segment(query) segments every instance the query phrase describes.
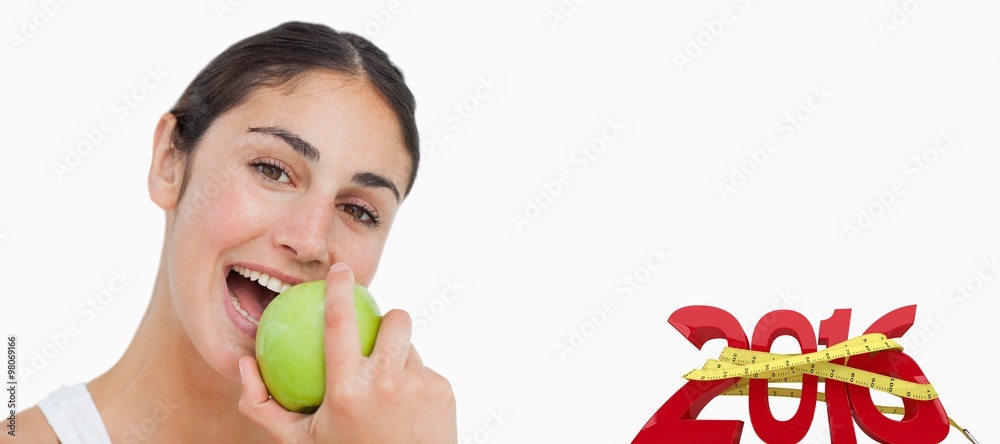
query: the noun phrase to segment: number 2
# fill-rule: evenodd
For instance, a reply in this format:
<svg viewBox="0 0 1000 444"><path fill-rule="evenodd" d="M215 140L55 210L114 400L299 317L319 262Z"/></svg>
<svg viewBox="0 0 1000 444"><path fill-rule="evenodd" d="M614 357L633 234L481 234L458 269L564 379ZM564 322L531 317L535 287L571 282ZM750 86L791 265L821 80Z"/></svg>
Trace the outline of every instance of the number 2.
<svg viewBox="0 0 1000 444"><path fill-rule="evenodd" d="M689 381L676 392L658 409L633 440L631 444L659 444L671 442L739 443L744 423L738 420L696 420L702 409L716 396L738 381L739 377L713 381ZM699 350L708 341L714 339L726 339L730 347L748 349L748 341L740 323L729 313L719 308L707 306L689 306L676 310L667 321Z"/></svg>

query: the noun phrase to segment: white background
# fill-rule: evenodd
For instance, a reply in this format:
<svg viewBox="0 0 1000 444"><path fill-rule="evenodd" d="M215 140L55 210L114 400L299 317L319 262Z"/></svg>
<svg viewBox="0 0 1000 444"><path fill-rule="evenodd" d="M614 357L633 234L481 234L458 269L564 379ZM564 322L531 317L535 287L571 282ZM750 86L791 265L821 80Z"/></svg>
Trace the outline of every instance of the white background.
<svg viewBox="0 0 1000 444"><path fill-rule="evenodd" d="M982 398L986 376L973 376L998 314L996 273L982 266L1000 252L998 94L997 3L928 1L834 2L757 1L659 2L617 1L523 1L483 6L473 2L406 1L392 14L386 1L339 3L246 0L230 9L222 3L67 2L51 18L35 0L4 3L0 10L4 174L0 175L0 334L19 334L21 363L38 371L19 391L25 408L61 384L93 379L115 362L130 340L149 299L162 241L163 215L149 200L145 184L154 125L200 69L228 45L287 20L313 21L369 36L402 68L415 95L425 151L418 180L397 221L372 290L384 310L403 307L427 323L414 337L426 363L451 379L457 395L459 434L494 443L561 442L628 443L658 407L685 382L680 376L720 351L719 340L698 351L665 321L677 308L699 303L731 311L752 333L754 323L775 306L799 311L817 327L838 308L853 308L852 337L891 309L917 303L917 324L902 340L936 388L949 415L988 443L997 437ZM52 168L103 119L111 119L114 129L60 181ZM756 442L745 397L713 400L701 418L746 420L743 442ZM113 271L125 269L134 278L90 321L78 307L107 287ZM31 360L71 322L80 330L40 369ZM807 442L828 442L825 407L820 404ZM670 252L671 258L655 271L643 270L651 248ZM497 408L509 416L497 431L475 435ZM859 212L878 216L853 240L843 226L858 223ZM135 92L150 68L167 74L153 89ZM588 336L565 357L556 350L581 328ZM116 103L123 93L144 96L126 117ZM644 280L627 301L618 291L628 274ZM751 172L734 192L719 192L740 167ZM11 43L11 35L25 35L25 19L45 24L22 43ZM616 307L597 327L587 319L607 301ZM625 126L610 142L599 141L609 119ZM805 109L815 88L833 95L813 109ZM795 401L774 401L780 419L791 416ZM791 135L780 119L797 112L802 123ZM957 141L933 148L939 130L950 129ZM960 284L974 287L960 305L952 294ZM885 206L885 193L897 179L904 188ZM912 156L934 159L916 177ZM456 298L440 296L455 279L462 286ZM796 353L794 342L783 337L774 350ZM581 169L583 151L605 147ZM760 154L769 137L778 143L773 153ZM491 91L478 87L485 78L500 84ZM529 223L518 226L511 218L527 214ZM429 144L436 129L444 141ZM528 212L529 200L545 207ZM946 442L964 442L954 431ZM675 57L691 56L681 68Z"/></svg>

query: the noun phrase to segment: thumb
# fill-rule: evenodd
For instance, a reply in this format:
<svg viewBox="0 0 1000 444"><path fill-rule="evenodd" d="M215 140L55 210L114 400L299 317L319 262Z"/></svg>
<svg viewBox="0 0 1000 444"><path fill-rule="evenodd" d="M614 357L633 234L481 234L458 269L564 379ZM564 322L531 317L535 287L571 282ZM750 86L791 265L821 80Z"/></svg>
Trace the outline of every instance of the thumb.
<svg viewBox="0 0 1000 444"><path fill-rule="evenodd" d="M273 399L269 395L260 375L255 359L249 356L244 356L238 361L242 383L242 389L238 407L240 412L250 419L269 434L277 439L281 437L290 426L306 415L293 412L286 410Z"/></svg>
<svg viewBox="0 0 1000 444"><path fill-rule="evenodd" d="M332 266L326 279L326 287L324 344L327 387L344 380L358 368L363 359L356 316L355 299L354 294L355 282L353 273L345 263L339 263Z"/></svg>

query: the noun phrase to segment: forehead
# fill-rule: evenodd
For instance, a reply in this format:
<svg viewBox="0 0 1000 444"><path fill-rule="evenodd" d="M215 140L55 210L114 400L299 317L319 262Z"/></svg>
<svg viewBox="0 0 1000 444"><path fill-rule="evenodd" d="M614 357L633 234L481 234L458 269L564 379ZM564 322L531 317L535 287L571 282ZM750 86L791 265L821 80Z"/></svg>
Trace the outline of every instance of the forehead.
<svg viewBox="0 0 1000 444"><path fill-rule="evenodd" d="M320 164L326 164L351 158L359 169L379 171L388 176L403 190L407 184L411 170L411 161L403 139L401 127L394 113L368 81L361 78L328 71L310 71L282 85L261 87L252 92L243 102L219 118L219 129L243 133L250 127L279 127L294 133L310 143L320 152Z"/></svg>

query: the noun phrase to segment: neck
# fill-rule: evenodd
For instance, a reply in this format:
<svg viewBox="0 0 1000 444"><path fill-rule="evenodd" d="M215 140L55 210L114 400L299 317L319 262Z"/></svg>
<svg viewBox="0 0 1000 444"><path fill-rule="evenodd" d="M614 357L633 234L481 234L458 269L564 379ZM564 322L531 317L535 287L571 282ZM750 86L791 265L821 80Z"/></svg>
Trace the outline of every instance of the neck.
<svg viewBox="0 0 1000 444"><path fill-rule="evenodd" d="M270 442L266 434L238 411L240 384L222 376L207 364L191 342L172 305L170 289L162 259L150 303L134 337L122 358L107 372L87 384L113 441L133 442Z"/></svg>

